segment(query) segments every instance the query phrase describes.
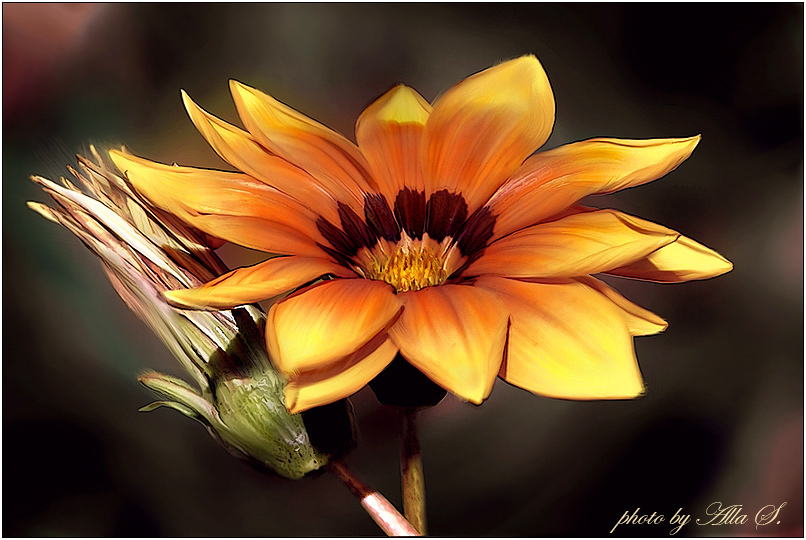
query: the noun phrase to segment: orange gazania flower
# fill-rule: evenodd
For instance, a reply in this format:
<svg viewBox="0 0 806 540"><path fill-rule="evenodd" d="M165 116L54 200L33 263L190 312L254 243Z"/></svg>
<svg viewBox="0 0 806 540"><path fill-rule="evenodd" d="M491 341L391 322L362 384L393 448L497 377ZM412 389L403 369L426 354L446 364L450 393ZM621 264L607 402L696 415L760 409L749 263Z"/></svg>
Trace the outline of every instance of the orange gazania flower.
<svg viewBox="0 0 806 540"><path fill-rule="evenodd" d="M267 317L267 345L276 367L287 376L286 403L293 412L344 398L360 389L388 366L398 353L440 386L475 404L488 397L497 376L537 394L570 399L633 398L644 388L631 337L661 332L667 324L590 275L600 273L667 283L708 278L730 271L732 264L710 249L667 228L615 211L575 206L582 197L644 184L665 175L688 157L701 137L646 140L590 139L532 155L549 137L554 121L554 99L547 76L535 56L524 56L473 75L450 89L432 106L414 90L399 84L363 111L356 124L357 144L257 90L232 80L231 90L246 132L208 114L183 94L191 119L217 153L240 172L224 172L158 164L121 152L111 152L114 162L145 197L206 233L278 256L251 267L237 269L199 288L166 293L175 306L197 309L225 309L270 298L313 282L274 304Z"/></svg>

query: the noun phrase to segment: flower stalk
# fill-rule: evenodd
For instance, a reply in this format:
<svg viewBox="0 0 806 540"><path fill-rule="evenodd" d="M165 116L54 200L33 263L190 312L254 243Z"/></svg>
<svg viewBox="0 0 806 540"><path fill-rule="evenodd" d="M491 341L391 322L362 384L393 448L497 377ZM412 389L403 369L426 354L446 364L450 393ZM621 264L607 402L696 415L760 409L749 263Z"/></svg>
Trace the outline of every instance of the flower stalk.
<svg viewBox="0 0 806 540"><path fill-rule="evenodd" d="M357 478L341 460L332 460L328 466L331 471L341 480L360 501L363 508L383 531L389 536L421 536L417 529L399 513L389 501L382 495Z"/></svg>
<svg viewBox="0 0 806 540"><path fill-rule="evenodd" d="M416 419L417 410L409 408L402 412L403 420L403 433L401 453L401 475L404 511L406 518L410 521L420 534L426 535L426 510L424 476Z"/></svg>

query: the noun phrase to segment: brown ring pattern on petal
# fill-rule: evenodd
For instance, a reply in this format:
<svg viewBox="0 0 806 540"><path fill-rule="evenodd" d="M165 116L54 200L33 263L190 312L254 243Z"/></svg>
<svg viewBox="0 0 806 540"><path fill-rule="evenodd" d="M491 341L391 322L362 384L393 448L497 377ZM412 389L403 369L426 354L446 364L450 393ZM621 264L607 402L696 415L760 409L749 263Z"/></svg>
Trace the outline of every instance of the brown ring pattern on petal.
<svg viewBox="0 0 806 540"><path fill-rule="evenodd" d="M416 191L406 187L397 193L394 205L394 215L400 228L407 233L410 238L415 239L422 238L425 229L426 213L426 208L425 195L423 191Z"/></svg>
<svg viewBox="0 0 806 540"><path fill-rule="evenodd" d="M380 237L392 242L398 242L401 237L401 230L384 195L380 194L368 194L365 198L365 216L367 225Z"/></svg>
<svg viewBox="0 0 806 540"><path fill-rule="evenodd" d="M426 231L432 239L438 242L449 236L454 237L464 223L467 217L467 204L462 195L445 190L441 190L432 194L428 201L426 208L427 221L426 226Z"/></svg>
<svg viewBox="0 0 806 540"><path fill-rule="evenodd" d="M469 263L480 256L492 236L496 217L487 207L480 208L468 219L466 202L462 195L445 190L434 192L426 202L424 192L404 188L397 193L393 211L384 195L375 193L364 195L364 219L344 203L338 203L339 227L321 216L316 220L317 227L330 246L319 244L337 263L357 271L366 277L401 284L403 291L442 283L447 278L458 278ZM444 258L450 244L454 244L465 261L459 269ZM413 285L404 285L410 281Z"/></svg>

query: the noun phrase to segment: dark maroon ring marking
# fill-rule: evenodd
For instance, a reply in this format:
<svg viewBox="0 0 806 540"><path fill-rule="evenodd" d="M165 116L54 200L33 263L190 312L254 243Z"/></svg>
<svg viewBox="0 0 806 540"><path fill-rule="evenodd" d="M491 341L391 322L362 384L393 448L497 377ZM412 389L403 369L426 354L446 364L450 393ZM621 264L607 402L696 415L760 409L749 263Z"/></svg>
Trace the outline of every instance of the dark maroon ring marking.
<svg viewBox="0 0 806 540"><path fill-rule="evenodd" d="M467 204L461 195L443 189L432 194L427 204L426 211L427 218L426 231L433 240L440 242L447 236L454 237L464 223L467 217Z"/></svg>
<svg viewBox="0 0 806 540"><path fill-rule="evenodd" d="M339 202L338 209L340 228L320 215L316 222L317 228L332 247L320 246L341 264L349 266L353 258L362 247L372 249L380 237L395 243L399 241L403 230L413 239L421 239L426 232L435 241L440 242L447 237L454 238L463 255L473 259L479 257L492 236L496 218L487 207L479 208L468 220L466 200L459 194L443 190L433 193L427 202L423 191L416 191L406 187L397 194L393 211L382 194L367 194L364 200L364 219L345 204Z"/></svg>
<svg viewBox="0 0 806 540"><path fill-rule="evenodd" d="M348 236L338 227L334 225L320 215L316 222L317 227L321 234L330 244L336 250L348 257L354 256L360 247L357 240Z"/></svg>
<svg viewBox="0 0 806 540"><path fill-rule="evenodd" d="M464 223L458 234L454 237L455 241L462 253L470 257L477 256L486 248L488 242L492 237L497 216L491 213L489 207L482 207L475 211L473 215Z"/></svg>
<svg viewBox="0 0 806 540"><path fill-rule="evenodd" d="M384 195L380 194L368 194L365 198L365 204L364 208L366 221L368 227L376 232L378 236L395 243L401 239L401 230Z"/></svg>
<svg viewBox="0 0 806 540"><path fill-rule="evenodd" d="M397 221L399 227L407 233L411 239L422 238L425 226L426 212L426 205L424 191L415 191L405 186L397 195L394 205L394 215Z"/></svg>
<svg viewBox="0 0 806 540"><path fill-rule="evenodd" d="M377 243L378 235L375 230L371 229L363 219L353 210L343 203L338 203L338 211L341 222L342 229L347 236L353 239L357 242L356 252L363 246L372 247Z"/></svg>

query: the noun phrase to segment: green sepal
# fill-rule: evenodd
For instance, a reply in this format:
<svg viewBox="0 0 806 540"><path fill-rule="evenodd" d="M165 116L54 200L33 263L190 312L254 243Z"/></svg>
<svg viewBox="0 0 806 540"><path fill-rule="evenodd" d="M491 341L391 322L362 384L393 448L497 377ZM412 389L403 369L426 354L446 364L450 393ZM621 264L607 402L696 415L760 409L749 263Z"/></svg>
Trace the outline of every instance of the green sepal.
<svg viewBox="0 0 806 540"><path fill-rule="evenodd" d="M148 388L165 396L173 401L164 403L176 403L203 418L210 424L218 423L218 414L213 405L192 388L189 384L180 379L164 374L153 372L141 376L138 380ZM184 413L183 409L177 409ZM170 406L176 409L173 405Z"/></svg>
<svg viewBox="0 0 806 540"><path fill-rule="evenodd" d="M233 454L289 479L298 479L328 463L330 456L313 445L302 415L290 413L284 405L284 382L276 372L264 372L253 378L243 378L218 381L214 391L215 399L211 403L197 392L185 381L165 374L149 373L138 378L143 385L171 399L152 403L139 410L150 411L163 406L170 407L200 422L207 427L211 434Z"/></svg>
<svg viewBox="0 0 806 540"><path fill-rule="evenodd" d="M172 408L193 419L199 419L200 417L196 411L177 402L167 401L155 401L138 409L138 412L150 412L162 407Z"/></svg>
<svg viewBox="0 0 806 540"><path fill-rule="evenodd" d="M216 405L222 422L226 427L226 433L219 433L224 441L283 477L297 479L324 466L329 460L328 454L322 452L313 445L301 415L289 413L284 403L284 383L275 372L268 372L253 378L222 381L216 388Z"/></svg>

